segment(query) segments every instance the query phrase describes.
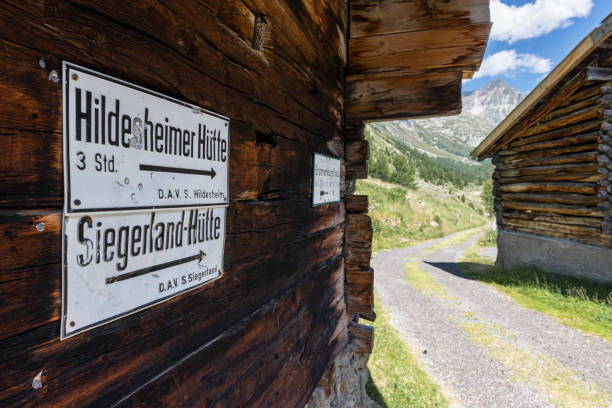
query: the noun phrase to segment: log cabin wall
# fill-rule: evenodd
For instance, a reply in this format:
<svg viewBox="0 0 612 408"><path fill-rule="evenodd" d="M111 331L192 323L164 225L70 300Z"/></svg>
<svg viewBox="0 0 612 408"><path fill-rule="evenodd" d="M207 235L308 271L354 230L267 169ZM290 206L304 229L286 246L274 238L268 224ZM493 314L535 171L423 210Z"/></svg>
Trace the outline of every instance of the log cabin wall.
<svg viewBox="0 0 612 408"><path fill-rule="evenodd" d="M498 263L507 266L531 264L550 270L607 282L612 281L612 198L612 166L611 108L612 100L612 14L576 47L474 151L471 155L480 159L491 157L494 165L493 186L496 220L499 227L498 244Z"/></svg>
<svg viewBox="0 0 612 408"><path fill-rule="evenodd" d="M372 232L366 197L354 195L356 179L367 177L368 144L363 139L364 121L458 113L462 78L470 77L482 61L490 27L488 0L437 0L425 2L385 0L267 0L95 1L11 0L0 3L0 136L6 147L0 166L0 292L3 329L0 338L0 406L110 406L302 407L340 349L363 354L372 352L373 330L358 318L374 319L371 256ZM60 342L62 209L63 202L61 61L72 62L230 117L230 203L227 214L223 278L160 304ZM341 202L311 207L312 152L343 158ZM346 63L352 48L352 64Z"/></svg>
<svg viewBox="0 0 612 408"><path fill-rule="evenodd" d="M0 165L0 317L0 406L66 407L163 406L284 407L303 406L330 360L347 342L348 332L344 298L344 202L312 208L310 195L313 151L343 158L343 80L346 57L347 5L345 1L232 0L178 1L19 1L0 3L0 137L5 147ZM230 205L228 209L224 275L221 279L148 309L60 342L62 179L62 109L61 60L67 60L223 114L231 119ZM41 388L32 381L41 372Z"/></svg>
<svg viewBox="0 0 612 408"><path fill-rule="evenodd" d="M497 206L497 221L504 229L572 240L595 245L612 246L611 236L603 231L603 224L608 221L606 212L602 206L608 197L604 175L598 161L608 157L600 152L607 149L604 118L609 108L607 90L611 84L588 81L552 110L540 118L536 124L521 132L519 136L498 152L492 160L495 166L494 179L494 194Z"/></svg>

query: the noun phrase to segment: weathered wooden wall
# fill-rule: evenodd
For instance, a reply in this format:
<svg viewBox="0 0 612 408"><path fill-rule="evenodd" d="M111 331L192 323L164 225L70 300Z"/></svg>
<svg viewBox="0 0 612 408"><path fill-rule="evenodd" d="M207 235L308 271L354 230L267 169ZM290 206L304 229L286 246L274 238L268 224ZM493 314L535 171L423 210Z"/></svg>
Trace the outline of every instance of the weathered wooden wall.
<svg viewBox="0 0 612 408"><path fill-rule="evenodd" d="M611 66L612 54L606 46L586 59L550 96L541 102L545 110L532 119L526 119L518 125L523 127L503 144L498 145L493 161L496 167L494 175L494 191L497 222L506 230L530 233L608 247L612 246L612 176L612 143L611 130L612 77L599 76L604 68L598 68L598 76L587 65L592 64L602 67Z"/></svg>
<svg viewBox="0 0 612 408"><path fill-rule="evenodd" d="M344 297L344 202L314 208L310 207L311 159L313 151L344 157L344 142L342 137L343 77L346 56L347 4L342 0L280 0L82 1L6 1L0 3L0 139L4 148L0 168L0 320L0 406L69 407L102 406L145 406L302 407L333 355L346 343L348 335ZM50 80L51 71L61 72L60 61L64 59L209 109L231 118L230 206L228 210L224 278L146 310L60 342L62 163L61 84ZM33 389L32 380L42 369L42 389ZM364 154L356 146L352 154Z"/></svg>

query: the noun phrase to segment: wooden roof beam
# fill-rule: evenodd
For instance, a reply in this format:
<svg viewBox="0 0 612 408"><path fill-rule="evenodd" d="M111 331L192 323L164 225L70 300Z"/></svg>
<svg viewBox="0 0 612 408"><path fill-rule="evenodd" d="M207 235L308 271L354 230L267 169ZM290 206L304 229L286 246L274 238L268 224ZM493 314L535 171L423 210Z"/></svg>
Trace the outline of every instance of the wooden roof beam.
<svg viewBox="0 0 612 408"><path fill-rule="evenodd" d="M461 87L462 75L460 71L453 71L441 73L431 73L426 75L398 77L375 77L371 79L351 82L346 82L347 96L345 102L346 116L352 120L359 120L370 121L428 117L457 114L461 112Z"/></svg>

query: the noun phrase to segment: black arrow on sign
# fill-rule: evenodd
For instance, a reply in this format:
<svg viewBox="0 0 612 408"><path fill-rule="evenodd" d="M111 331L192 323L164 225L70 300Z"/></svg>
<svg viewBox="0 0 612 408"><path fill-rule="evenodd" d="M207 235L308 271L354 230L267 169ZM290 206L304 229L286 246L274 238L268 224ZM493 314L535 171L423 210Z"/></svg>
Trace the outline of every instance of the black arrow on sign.
<svg viewBox="0 0 612 408"><path fill-rule="evenodd" d="M320 196L326 195L329 193L325 191L320 191Z"/></svg>
<svg viewBox="0 0 612 408"><path fill-rule="evenodd" d="M213 167L209 170L187 169L183 168L160 166L154 165L140 164L139 168L142 171L146 171L163 172L172 173L189 174L209 176L211 177L211 179L215 177L216 173Z"/></svg>
<svg viewBox="0 0 612 408"><path fill-rule="evenodd" d="M106 279L106 284L110 284L128 279L146 274L152 272L169 268L178 265L196 260L201 261L206 255L201 249L198 254L179 259L156 265L144 268L134 271L122 274L112 277Z"/></svg>

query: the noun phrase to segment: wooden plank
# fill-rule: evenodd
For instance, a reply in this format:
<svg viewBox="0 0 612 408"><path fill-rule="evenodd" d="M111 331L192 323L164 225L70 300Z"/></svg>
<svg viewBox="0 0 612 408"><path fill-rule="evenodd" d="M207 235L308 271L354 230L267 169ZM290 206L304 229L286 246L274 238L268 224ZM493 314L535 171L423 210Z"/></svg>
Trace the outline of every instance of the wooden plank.
<svg viewBox="0 0 612 408"><path fill-rule="evenodd" d="M345 272L346 280L346 285L345 294L347 311L361 314L372 315L374 304L374 293L373 289L374 281L374 273L373 269L363 270L347 267Z"/></svg>
<svg viewBox="0 0 612 408"><path fill-rule="evenodd" d="M515 149L520 146L533 144L534 143L558 139L559 138L581 134L597 130L601 127L602 120L596 119L587 122L581 123L563 128L546 132L540 134L514 140L510 145L509 149Z"/></svg>
<svg viewBox="0 0 612 408"><path fill-rule="evenodd" d="M596 218L582 217L576 217L564 215L557 215L548 213L528 212L514 212L510 211L503 213L504 218L512 218L540 222L556 223L566 225L585 226L595 228L599 227L601 223L600 219Z"/></svg>
<svg viewBox="0 0 612 408"><path fill-rule="evenodd" d="M380 72L387 72L405 69L410 69L414 70L453 67L478 66L482 59L487 42L490 26L489 22L476 24L441 28L430 31L414 31L354 38L349 39L349 75Z"/></svg>
<svg viewBox="0 0 612 408"><path fill-rule="evenodd" d="M505 170L514 168L537 167L545 167L557 165L580 163L595 163L598 156L597 152L582 152L580 153L570 154L559 156L528 159L506 164L498 164L497 167L501 170Z"/></svg>
<svg viewBox="0 0 612 408"><path fill-rule="evenodd" d="M502 200L516 201L540 203L555 203L571 205L586 206L594 206L601 202L600 198L594 195L572 194L562 193L564 194L543 194L521 193L503 193L501 196Z"/></svg>
<svg viewBox="0 0 612 408"><path fill-rule="evenodd" d="M582 109L550 120L546 122L539 121L531 127L522 132L521 136L526 138L533 135L537 135L552 130L566 127L575 124L585 122L591 120L603 118L603 112L599 105L594 106L590 106Z"/></svg>
<svg viewBox="0 0 612 408"><path fill-rule="evenodd" d="M554 182L547 182L549 183L541 182L535 182L533 183L528 183L506 184L501 186L500 189L502 192L515 193L540 192L554 192L569 193L588 194L593 195L597 193L597 184L593 183Z"/></svg>
<svg viewBox="0 0 612 408"><path fill-rule="evenodd" d="M348 213L362 213L364 214L368 212L368 204L369 200L367 195L352 195L345 197L345 208Z"/></svg>
<svg viewBox="0 0 612 408"><path fill-rule="evenodd" d="M350 32L351 38L356 38L373 35L382 35L410 31L419 31L473 24L478 23L490 23L488 0L447 1L443 0L436 0L420 3L410 1L374 0L350 0Z"/></svg>
<svg viewBox="0 0 612 408"><path fill-rule="evenodd" d="M589 66L587 69L587 81L612 81L612 68L606 67L600 67Z"/></svg>
<svg viewBox="0 0 612 408"><path fill-rule="evenodd" d="M591 106L593 106L604 103L599 92L595 94L584 99L579 99L576 101L563 106L560 106L554 109L548 114L544 115L540 118L540 122L545 122L571 113L585 108ZM577 94L571 95L573 96Z"/></svg>
<svg viewBox="0 0 612 408"><path fill-rule="evenodd" d="M549 182L562 181L585 182L596 182L601 179L601 175L593 172L587 173L573 173L562 172L555 174L512 177L500 177L499 181L502 184L523 183L528 182Z"/></svg>
<svg viewBox="0 0 612 408"><path fill-rule="evenodd" d="M377 120L432 116L459 113L461 108L461 82L462 78L460 72L449 72L425 75L417 77L381 77L366 81L347 82L346 112L347 120Z"/></svg>
<svg viewBox="0 0 612 408"><path fill-rule="evenodd" d="M373 327L365 325L359 323L351 322L348 329L349 337L349 343L354 347L357 352L368 354L372 354L374 339L374 331Z"/></svg>
<svg viewBox="0 0 612 408"><path fill-rule="evenodd" d="M497 171L501 177L501 178L527 176L546 175L569 174L585 173L594 174L597 172L598 168L597 164L593 162L589 163L575 163L553 165L514 167L509 165L499 164Z"/></svg>
<svg viewBox="0 0 612 408"><path fill-rule="evenodd" d="M372 251L371 248L371 243L368 245L349 245L345 246L344 251L344 255L346 264L358 268L364 268L366 269L370 267L370 263Z"/></svg>
<svg viewBox="0 0 612 408"><path fill-rule="evenodd" d="M345 236L345 240L348 246L355 244L369 244L372 240L372 226L370 217L362 214L347 214L346 217Z"/></svg>
<svg viewBox="0 0 612 408"><path fill-rule="evenodd" d="M555 204L556 205L537 203L526 203L515 201L503 201L502 206L508 209L518 211L528 211L559 214L568 215L589 217L602 218L603 216L603 212L592 207L584 207Z"/></svg>
<svg viewBox="0 0 612 408"><path fill-rule="evenodd" d="M591 143L598 141L599 131L594 131L584 134L572 135L565 137L546 141L538 143L528 144L512 147L508 149L501 150L497 153L501 156L516 156L518 158L528 158L531 156L518 156L519 153L523 152L527 152L535 150L542 151L548 149L554 149L554 148ZM543 153L543 155L554 155L554 151ZM503 158L507 161L514 160L511 158ZM559 151L565 153L568 151Z"/></svg>
<svg viewBox="0 0 612 408"><path fill-rule="evenodd" d="M592 234L571 234L543 229L531 228L507 224L502 227L507 230L539 235L555 238L564 239L569 241L580 242L593 245L608 247L612 245L612 239L608 236L601 234L595 236Z"/></svg>
<svg viewBox="0 0 612 408"><path fill-rule="evenodd" d="M345 145L345 150L346 158L347 162L352 163L358 163L367 161L369 159L370 151L368 141L364 140L359 141L347 141Z"/></svg>

